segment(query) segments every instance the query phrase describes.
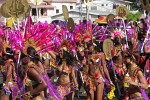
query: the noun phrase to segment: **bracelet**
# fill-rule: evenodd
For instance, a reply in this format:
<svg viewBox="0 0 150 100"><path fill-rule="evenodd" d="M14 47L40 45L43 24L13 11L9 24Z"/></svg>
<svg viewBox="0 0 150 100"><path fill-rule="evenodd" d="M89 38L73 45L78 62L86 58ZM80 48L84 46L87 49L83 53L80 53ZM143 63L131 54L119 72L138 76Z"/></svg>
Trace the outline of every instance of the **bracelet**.
<svg viewBox="0 0 150 100"><path fill-rule="evenodd" d="M9 86L10 85L14 84L12 82L8 82Z"/></svg>
<svg viewBox="0 0 150 100"><path fill-rule="evenodd" d="M113 83L111 80L110 82L111 86Z"/></svg>

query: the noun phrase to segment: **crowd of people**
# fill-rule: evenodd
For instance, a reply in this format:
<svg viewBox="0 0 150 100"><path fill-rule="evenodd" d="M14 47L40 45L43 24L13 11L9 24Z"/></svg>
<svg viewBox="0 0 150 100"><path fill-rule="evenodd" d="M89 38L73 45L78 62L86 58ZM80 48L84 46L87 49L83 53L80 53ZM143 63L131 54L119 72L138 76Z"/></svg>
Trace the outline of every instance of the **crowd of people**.
<svg viewBox="0 0 150 100"><path fill-rule="evenodd" d="M128 24L130 24L129 27L122 27L121 22L119 20L112 22L106 26L94 26L93 23L88 22L80 24L75 26L74 30L71 31L66 27L67 23L61 24L54 23L48 24L41 24L37 27L41 27L40 31L37 31L34 24L31 25L27 22L26 26L16 32L20 31L20 33L11 34L15 29L1 27L0 36L0 70L3 75L3 83L1 84L0 95L0 100L74 100L74 98L82 87L84 88L87 95L86 100L105 100L110 99L110 100L114 97L121 100L149 100L150 95L148 96L144 90L147 90L150 83L150 36L149 21L141 19L133 24L131 20ZM49 29L53 30L55 25L56 30L51 31L47 31L49 27ZM43 47L35 46L33 42ZM21 42L25 44L21 46ZM18 37L13 37L17 34ZM21 35L21 38L17 38ZM32 41L28 40L32 38ZM19 46L15 45L19 43ZM35 27L33 29L32 25ZM58 34L56 37L56 32ZM52 36L47 35L52 34ZM50 45L49 43L54 43ZM56 39L49 38L51 37ZM48 27L42 28L46 26ZM47 33L43 33L46 31Z"/></svg>

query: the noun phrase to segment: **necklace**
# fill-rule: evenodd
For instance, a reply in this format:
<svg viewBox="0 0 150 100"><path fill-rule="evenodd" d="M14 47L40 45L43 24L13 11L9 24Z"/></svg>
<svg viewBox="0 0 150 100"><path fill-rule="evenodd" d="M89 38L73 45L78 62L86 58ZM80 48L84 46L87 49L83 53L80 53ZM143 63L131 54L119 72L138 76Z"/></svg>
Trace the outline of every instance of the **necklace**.
<svg viewBox="0 0 150 100"><path fill-rule="evenodd" d="M122 45L117 45L116 48L116 50L121 50L122 49Z"/></svg>

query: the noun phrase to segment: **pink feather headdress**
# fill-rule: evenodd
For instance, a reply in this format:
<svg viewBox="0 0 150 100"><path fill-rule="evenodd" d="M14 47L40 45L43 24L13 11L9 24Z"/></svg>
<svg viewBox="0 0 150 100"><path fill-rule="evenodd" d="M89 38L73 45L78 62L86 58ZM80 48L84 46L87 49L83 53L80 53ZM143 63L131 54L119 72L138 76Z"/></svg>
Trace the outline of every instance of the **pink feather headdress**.
<svg viewBox="0 0 150 100"><path fill-rule="evenodd" d="M111 33L111 38L113 39L118 35L122 38L126 37L125 36L124 32L120 29L115 29L115 31Z"/></svg>

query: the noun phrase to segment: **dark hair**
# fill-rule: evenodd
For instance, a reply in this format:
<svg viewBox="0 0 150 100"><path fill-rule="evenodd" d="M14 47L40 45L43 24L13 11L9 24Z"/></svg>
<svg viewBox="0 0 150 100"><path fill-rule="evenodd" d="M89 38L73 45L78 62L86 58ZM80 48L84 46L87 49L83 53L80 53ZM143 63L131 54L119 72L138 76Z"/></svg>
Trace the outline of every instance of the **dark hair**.
<svg viewBox="0 0 150 100"><path fill-rule="evenodd" d="M13 50L10 48L6 48L6 52L13 55Z"/></svg>
<svg viewBox="0 0 150 100"><path fill-rule="evenodd" d="M80 43L78 42L76 42L76 44L78 47Z"/></svg>
<svg viewBox="0 0 150 100"><path fill-rule="evenodd" d="M3 52L3 46L0 42L0 52Z"/></svg>
<svg viewBox="0 0 150 100"><path fill-rule="evenodd" d="M118 45L121 44L117 41L118 37L119 36L115 36L113 42L116 44L114 45ZM119 42L122 42L122 40L120 36L119 37L121 41Z"/></svg>
<svg viewBox="0 0 150 100"><path fill-rule="evenodd" d="M81 56L81 55L78 50L77 54L79 61L82 61L84 58L84 56Z"/></svg>
<svg viewBox="0 0 150 100"><path fill-rule="evenodd" d="M4 61L3 57L0 57L0 65L5 65L5 59Z"/></svg>
<svg viewBox="0 0 150 100"><path fill-rule="evenodd" d="M87 44L87 48L89 49L89 47L93 46L92 40L91 42L90 40Z"/></svg>
<svg viewBox="0 0 150 100"><path fill-rule="evenodd" d="M56 56L56 63L57 61L59 66L60 65L62 64L62 60L65 59L67 63L67 65L73 65L74 60L75 62L75 57L74 59L73 55L70 55L72 54L67 51L63 50L63 58L60 57L60 55Z"/></svg>
<svg viewBox="0 0 150 100"><path fill-rule="evenodd" d="M36 62L36 61L40 61L40 56L39 56L34 48L30 46L30 47L27 48L27 53L31 60L31 61Z"/></svg>
<svg viewBox="0 0 150 100"><path fill-rule="evenodd" d="M137 56L130 53L130 54L125 55L125 58L128 58L135 63L138 64L138 60Z"/></svg>
<svg viewBox="0 0 150 100"><path fill-rule="evenodd" d="M68 65L72 65L74 60L74 59L73 55L72 55L68 52L64 50L63 51L63 58L66 59Z"/></svg>
<svg viewBox="0 0 150 100"><path fill-rule="evenodd" d="M13 50L12 49L7 47L6 49L6 53L4 53L2 54L5 60L12 59L13 59Z"/></svg>
<svg viewBox="0 0 150 100"><path fill-rule="evenodd" d="M133 22L133 26L134 24L137 28L137 22Z"/></svg>
<svg viewBox="0 0 150 100"><path fill-rule="evenodd" d="M27 65L29 62L29 60L27 56L23 58L22 59L22 65Z"/></svg>
<svg viewBox="0 0 150 100"><path fill-rule="evenodd" d="M36 51L33 47L28 47L27 50L27 54L32 57L34 57L35 56L37 52Z"/></svg>
<svg viewBox="0 0 150 100"><path fill-rule="evenodd" d="M94 43L98 46L95 47L95 51L99 52L103 52L103 42L96 42Z"/></svg>

